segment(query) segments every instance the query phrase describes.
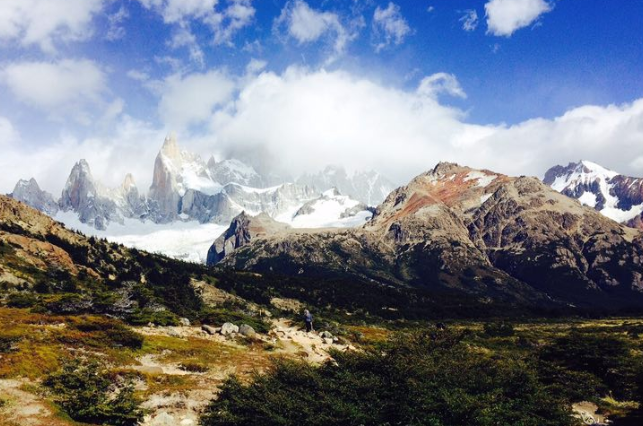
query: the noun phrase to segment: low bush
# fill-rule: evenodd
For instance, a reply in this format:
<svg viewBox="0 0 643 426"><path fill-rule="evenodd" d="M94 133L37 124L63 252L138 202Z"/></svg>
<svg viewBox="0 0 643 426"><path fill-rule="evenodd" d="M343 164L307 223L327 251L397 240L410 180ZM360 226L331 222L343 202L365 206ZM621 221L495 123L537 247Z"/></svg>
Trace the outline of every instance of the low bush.
<svg viewBox="0 0 643 426"><path fill-rule="evenodd" d="M124 347L134 349L141 349L144 340L143 336L131 330L119 321L107 318L97 317L80 317L77 321L71 324L71 328L90 334L81 338L87 343L93 343L97 346L106 346L104 345Z"/></svg>
<svg viewBox="0 0 643 426"><path fill-rule="evenodd" d="M163 310L143 309L141 310L137 310L127 318L128 322L134 325L143 325L152 324L160 326L174 326L179 325L179 317L171 311Z"/></svg>
<svg viewBox="0 0 643 426"><path fill-rule="evenodd" d="M514 329L512 324L503 322L498 323L485 323L483 327L485 334L490 337L509 337L514 335Z"/></svg>
<svg viewBox="0 0 643 426"><path fill-rule="evenodd" d="M39 298L35 295L27 293L13 293L7 296L6 301L7 306L15 308L29 308L35 306L39 302Z"/></svg>
<svg viewBox="0 0 643 426"><path fill-rule="evenodd" d="M195 373L203 373L208 371L209 367L201 363L189 361L183 361L179 366L179 368L185 371Z"/></svg>
<svg viewBox="0 0 643 426"><path fill-rule="evenodd" d="M104 424L118 426L136 426L143 417L143 411L139 408L140 402L134 395L134 389L131 381L123 383L119 386L113 385L110 377L97 362L82 363L77 360L64 365L61 371L50 375L45 379L44 384L53 394L55 401L73 420L95 424Z"/></svg>

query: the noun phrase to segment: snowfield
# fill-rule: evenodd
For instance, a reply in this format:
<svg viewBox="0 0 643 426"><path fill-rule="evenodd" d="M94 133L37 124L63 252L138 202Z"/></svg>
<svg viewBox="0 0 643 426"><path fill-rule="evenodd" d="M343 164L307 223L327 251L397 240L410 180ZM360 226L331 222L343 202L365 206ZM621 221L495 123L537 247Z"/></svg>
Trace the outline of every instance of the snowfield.
<svg viewBox="0 0 643 426"><path fill-rule="evenodd" d="M154 253L158 253L181 260L198 263L205 263L207 252L214 240L227 229L227 226L215 224L202 224L197 221L176 222L167 224L156 224L152 222L132 219L125 219L124 225L113 223L104 231L98 230L79 221L75 212L60 212L53 218L63 223L69 228L77 230L87 235L92 235L98 238L104 238L111 242L122 244L126 246Z"/></svg>

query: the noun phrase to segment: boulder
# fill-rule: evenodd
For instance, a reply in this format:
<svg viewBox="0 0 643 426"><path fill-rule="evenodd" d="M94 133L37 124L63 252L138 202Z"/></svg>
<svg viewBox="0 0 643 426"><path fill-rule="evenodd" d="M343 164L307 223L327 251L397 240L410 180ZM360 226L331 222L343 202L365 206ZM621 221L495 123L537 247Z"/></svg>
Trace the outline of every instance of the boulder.
<svg viewBox="0 0 643 426"><path fill-rule="evenodd" d="M191 324L189 319L185 318L180 318L179 323L183 326L190 326Z"/></svg>
<svg viewBox="0 0 643 426"><path fill-rule="evenodd" d="M323 339L330 339L332 340L334 336L328 331L323 331L318 335Z"/></svg>
<svg viewBox="0 0 643 426"><path fill-rule="evenodd" d="M207 333L207 334L212 335L216 334L216 333L220 330L216 328L208 325L202 325L201 329Z"/></svg>
<svg viewBox="0 0 643 426"><path fill-rule="evenodd" d="M220 333L223 335L228 335L239 332L239 328L237 325L227 322L221 326Z"/></svg>
<svg viewBox="0 0 643 426"><path fill-rule="evenodd" d="M239 333L244 336L251 338L254 338L256 335L256 331L250 326L246 324L242 324L239 328Z"/></svg>

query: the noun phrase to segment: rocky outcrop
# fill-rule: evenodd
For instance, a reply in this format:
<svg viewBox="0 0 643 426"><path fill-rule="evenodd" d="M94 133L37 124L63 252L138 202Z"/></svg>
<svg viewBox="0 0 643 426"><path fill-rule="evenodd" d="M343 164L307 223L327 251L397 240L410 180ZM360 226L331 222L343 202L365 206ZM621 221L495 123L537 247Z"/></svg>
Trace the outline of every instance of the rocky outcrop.
<svg viewBox="0 0 643 426"><path fill-rule="evenodd" d="M207 265L214 265L220 262L225 256L246 245L254 238L276 234L289 228L288 225L274 221L271 217L264 213L258 215L253 217L243 212L232 220L229 228L220 236L215 241L208 251L207 260Z"/></svg>
<svg viewBox="0 0 643 426"><path fill-rule="evenodd" d="M41 190L34 177L29 180L19 180L13 191L9 196L51 216L55 216L58 212L59 208L58 204L50 193Z"/></svg>
<svg viewBox="0 0 643 426"><path fill-rule="evenodd" d="M580 161L576 163L571 163L567 166L554 166L546 172L543 182L567 196L577 199L583 204L595 209L607 217L634 228L643 229L643 178L628 177L588 161Z"/></svg>
<svg viewBox="0 0 643 426"><path fill-rule="evenodd" d="M296 274L339 274L390 285L408 285L442 291L459 291L490 299L551 306L562 305L614 307L632 304L643 306L643 290L641 279L643 268L643 238L639 232L622 226L550 188L535 178L522 177L514 178L484 170L476 170L448 163L440 163L432 170L415 178L407 185L392 192L376 210L372 219L360 229L324 231L286 229L271 235L244 237L241 244L231 244L226 251L218 251L222 264L241 269Z"/></svg>

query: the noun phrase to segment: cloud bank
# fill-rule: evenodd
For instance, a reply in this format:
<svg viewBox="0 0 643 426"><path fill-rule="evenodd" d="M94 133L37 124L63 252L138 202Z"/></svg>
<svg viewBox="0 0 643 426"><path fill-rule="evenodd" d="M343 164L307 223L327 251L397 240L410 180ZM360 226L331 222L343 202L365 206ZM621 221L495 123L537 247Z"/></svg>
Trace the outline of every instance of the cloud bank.
<svg viewBox="0 0 643 426"><path fill-rule="evenodd" d="M20 147L20 139L8 120L0 118L0 137L3 150L0 167L3 171L2 192L9 192L17 179L33 176L48 190L59 192L73 163L84 156L98 177L111 185L119 184L126 172L132 171L143 191L150 185L154 158L171 123L176 119L186 126L178 135L182 146L206 156L213 153L257 158L293 175L321 168L328 164L342 164L351 169L376 169L402 184L441 161L451 161L514 175L542 175L551 166L581 159L592 160L623 173L643 176L643 98L624 105L582 106L553 119L536 118L515 125L470 123L463 111L440 103L439 94L464 96L465 92L452 74L440 73L426 77L415 90L401 90L343 71L312 70L294 66L281 73L261 71L261 64L253 64L251 73L235 80L219 70L168 78L158 96L165 123L160 127L124 116L120 117L112 134L81 140L62 136L46 148L32 152ZM190 95L197 89L205 101L190 108Z"/></svg>

